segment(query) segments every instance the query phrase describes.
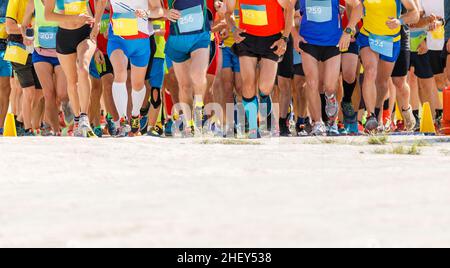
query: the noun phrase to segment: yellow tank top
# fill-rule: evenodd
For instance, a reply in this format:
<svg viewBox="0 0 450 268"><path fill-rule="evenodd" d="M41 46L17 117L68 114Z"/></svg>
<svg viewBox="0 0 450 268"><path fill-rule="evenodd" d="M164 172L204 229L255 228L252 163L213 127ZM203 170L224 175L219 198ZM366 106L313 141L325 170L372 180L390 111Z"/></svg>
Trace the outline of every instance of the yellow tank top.
<svg viewBox="0 0 450 268"><path fill-rule="evenodd" d="M239 25L240 18L239 13L239 0L236 0L236 6L234 12L234 18L237 28ZM227 47L232 47L235 42L233 36L233 34L230 30L229 35L229 37L225 40L224 41L224 45Z"/></svg>
<svg viewBox="0 0 450 268"><path fill-rule="evenodd" d="M365 35L369 36L369 33L385 36L399 36L393 39L398 42L401 38L400 34L401 27L394 29L390 29L386 24L390 17L396 18L400 17L402 7L401 4L401 0L363 0L364 10L363 23L363 27L361 31Z"/></svg>

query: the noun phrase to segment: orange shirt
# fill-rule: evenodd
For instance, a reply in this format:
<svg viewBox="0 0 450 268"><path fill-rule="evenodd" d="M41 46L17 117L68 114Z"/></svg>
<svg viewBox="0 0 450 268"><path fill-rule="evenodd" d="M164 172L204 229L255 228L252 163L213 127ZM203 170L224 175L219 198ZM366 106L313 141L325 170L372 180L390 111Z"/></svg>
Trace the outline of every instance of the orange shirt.
<svg viewBox="0 0 450 268"><path fill-rule="evenodd" d="M245 30L248 34L256 36L270 36L281 33L285 26L284 12L282 7L277 0L240 0L240 4L239 8L240 12L240 28Z"/></svg>

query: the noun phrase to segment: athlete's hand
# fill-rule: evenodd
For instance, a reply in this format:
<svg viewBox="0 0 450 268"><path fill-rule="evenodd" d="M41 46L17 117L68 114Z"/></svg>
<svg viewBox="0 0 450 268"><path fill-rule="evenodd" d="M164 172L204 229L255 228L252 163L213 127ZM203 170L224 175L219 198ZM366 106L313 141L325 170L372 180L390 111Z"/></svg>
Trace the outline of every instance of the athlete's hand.
<svg viewBox="0 0 450 268"><path fill-rule="evenodd" d="M222 41L223 41L229 38L229 32L228 28L224 29L220 32L220 37Z"/></svg>
<svg viewBox="0 0 450 268"><path fill-rule="evenodd" d="M299 53L303 53L303 51L300 47L300 43L307 43L307 41L300 35L296 35L293 40L294 44L294 49Z"/></svg>
<svg viewBox="0 0 450 268"><path fill-rule="evenodd" d="M286 53L287 45L286 41L282 39L280 39L273 43L273 45L269 48L271 49L278 48L273 52L277 55L281 57L282 56Z"/></svg>
<svg viewBox="0 0 450 268"><path fill-rule="evenodd" d="M146 11L142 9L138 9L135 11L135 15L139 18L146 19L148 19L148 15Z"/></svg>
<svg viewBox="0 0 450 268"><path fill-rule="evenodd" d="M77 16L74 16L75 21L80 24L87 24L91 25L94 24L95 20L93 17L86 14L81 14Z"/></svg>
<svg viewBox="0 0 450 268"><path fill-rule="evenodd" d="M101 65L105 64L105 58L103 54L100 50L97 50L95 54L94 55L94 59L97 64Z"/></svg>
<svg viewBox="0 0 450 268"><path fill-rule="evenodd" d="M241 34L246 32L246 31L237 27L235 29L234 28L233 37L235 41L235 43L239 44L240 43L246 39L247 38L241 35Z"/></svg>
<svg viewBox="0 0 450 268"><path fill-rule="evenodd" d="M392 17L389 17L389 19L386 23L387 26L391 29L392 29L392 30L397 28L401 26L401 24L400 20Z"/></svg>
<svg viewBox="0 0 450 268"><path fill-rule="evenodd" d="M175 9L170 9L166 15L167 19L173 22L175 22L179 19L181 18L181 14L180 11L179 11Z"/></svg>
<svg viewBox="0 0 450 268"><path fill-rule="evenodd" d="M343 33L339 42L339 44L338 46L341 52L343 52L347 51L350 45L351 39L352 41L352 36L350 34L344 33Z"/></svg>
<svg viewBox="0 0 450 268"><path fill-rule="evenodd" d="M90 35L90 39L95 42L97 41L97 39L100 29L100 24L93 24L92 29Z"/></svg>
<svg viewBox="0 0 450 268"><path fill-rule="evenodd" d="M419 45L418 50L418 55L423 55L427 53L428 52L428 48L426 40L424 41Z"/></svg>

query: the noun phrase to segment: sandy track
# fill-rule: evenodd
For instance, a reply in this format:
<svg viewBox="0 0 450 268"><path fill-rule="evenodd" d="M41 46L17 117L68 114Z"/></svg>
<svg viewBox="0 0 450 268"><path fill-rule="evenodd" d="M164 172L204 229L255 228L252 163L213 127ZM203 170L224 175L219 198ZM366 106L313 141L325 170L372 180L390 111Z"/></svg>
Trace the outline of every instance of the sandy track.
<svg viewBox="0 0 450 268"><path fill-rule="evenodd" d="M450 143L444 143L431 139L432 146L423 147L419 156L382 154L375 154L374 150L381 147L367 145L366 138L341 138L326 142L314 138L302 139L265 139L254 145L223 145L222 141L212 140L208 144L198 139L154 139L142 137L133 139L112 139L86 140L63 138L0 139L0 246L97 247L101 246L188 247L270 247L337 246L386 247L409 246L450 246ZM418 139L413 137L393 137L387 148Z"/></svg>

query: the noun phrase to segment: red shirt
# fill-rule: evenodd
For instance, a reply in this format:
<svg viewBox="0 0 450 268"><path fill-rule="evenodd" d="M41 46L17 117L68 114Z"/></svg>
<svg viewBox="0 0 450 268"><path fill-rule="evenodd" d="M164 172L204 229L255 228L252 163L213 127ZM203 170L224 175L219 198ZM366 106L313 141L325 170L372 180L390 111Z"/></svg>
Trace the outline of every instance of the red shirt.
<svg viewBox="0 0 450 268"><path fill-rule="evenodd" d="M285 26L285 21L283 9L281 5L275 0L240 0L240 28L244 29L250 35L266 37L281 33Z"/></svg>

